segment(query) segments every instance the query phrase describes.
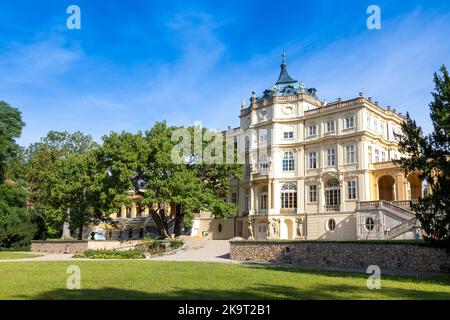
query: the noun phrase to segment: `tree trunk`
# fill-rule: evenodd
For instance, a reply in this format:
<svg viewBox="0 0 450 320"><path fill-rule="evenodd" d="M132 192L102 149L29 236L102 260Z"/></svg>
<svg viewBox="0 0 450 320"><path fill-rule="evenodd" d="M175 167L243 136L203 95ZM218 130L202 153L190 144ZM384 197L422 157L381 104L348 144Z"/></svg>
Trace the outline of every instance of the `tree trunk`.
<svg viewBox="0 0 450 320"><path fill-rule="evenodd" d="M181 235L183 219L183 213L182 215L181 205L177 204L175 206L175 220L174 231L175 237L179 236Z"/></svg>
<svg viewBox="0 0 450 320"><path fill-rule="evenodd" d="M83 235L83 225L80 225L79 228L78 236L78 240L84 240L82 239Z"/></svg>
<svg viewBox="0 0 450 320"><path fill-rule="evenodd" d="M163 238L165 238L169 237L168 231L164 224L162 219L161 218L160 213L161 209L160 208L156 211L152 211L151 215L155 222L158 228L158 230L160 234Z"/></svg>

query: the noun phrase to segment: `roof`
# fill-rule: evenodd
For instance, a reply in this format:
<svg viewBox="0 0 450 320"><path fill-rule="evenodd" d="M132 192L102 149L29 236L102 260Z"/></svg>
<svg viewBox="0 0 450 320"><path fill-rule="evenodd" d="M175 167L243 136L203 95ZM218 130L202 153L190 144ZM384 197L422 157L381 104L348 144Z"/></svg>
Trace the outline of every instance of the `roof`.
<svg viewBox="0 0 450 320"><path fill-rule="evenodd" d="M279 76L277 81L275 84L275 85L284 84L294 83L299 82L288 75L287 67L285 61L285 53L283 53L282 58L281 68Z"/></svg>

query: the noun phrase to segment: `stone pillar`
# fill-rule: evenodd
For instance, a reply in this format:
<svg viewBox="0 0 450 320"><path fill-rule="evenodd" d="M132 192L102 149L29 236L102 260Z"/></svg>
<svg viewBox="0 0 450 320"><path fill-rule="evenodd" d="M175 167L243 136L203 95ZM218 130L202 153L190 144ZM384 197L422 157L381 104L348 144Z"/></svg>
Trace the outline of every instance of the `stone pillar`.
<svg viewBox="0 0 450 320"><path fill-rule="evenodd" d="M253 184L251 184L250 189L250 203L249 214L255 214L255 188Z"/></svg>
<svg viewBox="0 0 450 320"><path fill-rule="evenodd" d="M127 210L125 205L122 205L121 210L121 218L126 218Z"/></svg>
<svg viewBox="0 0 450 320"><path fill-rule="evenodd" d="M273 209L272 204L272 183L269 179L268 186L268 210Z"/></svg>
<svg viewBox="0 0 450 320"><path fill-rule="evenodd" d="M145 208L143 212L143 216L146 217L150 216L149 215L149 210L148 206L145 206Z"/></svg>
<svg viewBox="0 0 450 320"><path fill-rule="evenodd" d="M321 177L320 180L317 186L318 209L318 213L324 212L325 198L324 191L324 187L323 182Z"/></svg>
<svg viewBox="0 0 450 320"><path fill-rule="evenodd" d="M136 204L133 201L131 209L131 218L136 218L137 212Z"/></svg>
<svg viewBox="0 0 450 320"><path fill-rule="evenodd" d="M344 203L346 196L346 191L345 180L339 180L340 184L340 212L345 211L344 209L345 201ZM358 189L358 186L357 187Z"/></svg>

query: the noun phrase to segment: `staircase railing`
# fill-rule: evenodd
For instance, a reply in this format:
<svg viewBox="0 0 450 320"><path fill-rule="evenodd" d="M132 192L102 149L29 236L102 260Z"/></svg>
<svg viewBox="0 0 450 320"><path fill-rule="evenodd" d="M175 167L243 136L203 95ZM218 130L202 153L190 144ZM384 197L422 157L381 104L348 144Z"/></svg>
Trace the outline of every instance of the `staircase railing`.
<svg viewBox="0 0 450 320"><path fill-rule="evenodd" d="M417 227L418 227L417 221L416 218L414 218L400 224L389 230L385 230L385 239L392 239L408 231Z"/></svg>

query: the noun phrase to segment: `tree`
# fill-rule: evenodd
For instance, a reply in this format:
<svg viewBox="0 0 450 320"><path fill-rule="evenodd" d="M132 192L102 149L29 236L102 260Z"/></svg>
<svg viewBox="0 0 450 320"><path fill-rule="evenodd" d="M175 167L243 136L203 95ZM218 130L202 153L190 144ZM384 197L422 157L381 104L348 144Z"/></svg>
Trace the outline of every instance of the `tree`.
<svg viewBox="0 0 450 320"><path fill-rule="evenodd" d="M407 113L406 121L402 126L402 133L399 137L399 151L406 155L399 160L393 161L404 169L406 174L417 171L422 181L426 181L429 192L423 197L419 199L418 203L411 206L416 213L416 216L425 232L425 239L431 243L440 243L450 247L450 198L448 194L450 187L450 82L449 73L444 65L440 69L440 74L434 73L435 90L432 94L434 99L430 104L430 115L433 125L433 132L425 136L420 127Z"/></svg>
<svg viewBox="0 0 450 320"><path fill-rule="evenodd" d="M142 197L141 203L148 208L159 229L161 236L167 237L172 233L170 226L174 222L174 235L179 235L181 231L181 223L189 227L196 209L209 209L215 217L224 217L233 215L236 211L236 207L226 202L223 196L232 173L220 167L213 170L188 161L184 163L174 163L171 157L172 151L176 143L172 138L172 133L180 127L169 127L164 123L157 123L149 130L144 133L139 132L135 135L123 132L122 134L113 133L103 138L103 145L98 151L98 162L101 166L101 179L102 190L100 198L104 201L102 205L104 210L118 210L122 204L131 204L127 192L132 191ZM167 205L171 205L174 221L168 221L168 217L165 210ZM192 152L192 157L196 158Z"/></svg>
<svg viewBox="0 0 450 320"><path fill-rule="evenodd" d="M90 135L85 135L80 132L71 133L51 131L40 142L30 145L25 151L25 174L27 185L29 201L31 206L37 213L40 227L38 231L38 237L42 239L58 237L61 235L62 226L67 218L67 206L62 205L63 198L57 200L56 195L62 194L55 188L60 188L60 184L55 182L56 173L60 174L59 177L62 181L68 182L61 174L67 163L61 160L74 161L74 155L83 155L88 153L98 147Z"/></svg>
<svg viewBox="0 0 450 320"><path fill-rule="evenodd" d="M17 158L20 148L15 141L20 135L24 124L22 120L20 112L5 102L0 101L0 248L5 249L21 249L28 246L35 233L35 226L33 220L33 210L26 210L26 193L23 184L13 181L18 177L14 174L20 171L11 169L16 165L20 163L20 159Z"/></svg>
<svg viewBox="0 0 450 320"><path fill-rule="evenodd" d="M19 150L19 147L14 139L20 137L22 129L25 125L22 120L20 111L12 107L4 101L0 101L0 184L5 180L5 178L7 163L16 155Z"/></svg>

